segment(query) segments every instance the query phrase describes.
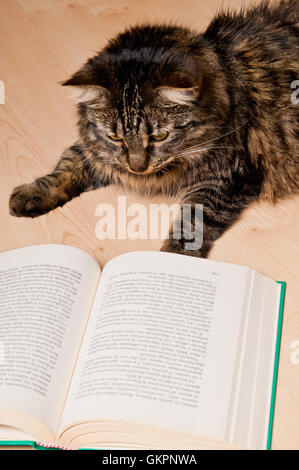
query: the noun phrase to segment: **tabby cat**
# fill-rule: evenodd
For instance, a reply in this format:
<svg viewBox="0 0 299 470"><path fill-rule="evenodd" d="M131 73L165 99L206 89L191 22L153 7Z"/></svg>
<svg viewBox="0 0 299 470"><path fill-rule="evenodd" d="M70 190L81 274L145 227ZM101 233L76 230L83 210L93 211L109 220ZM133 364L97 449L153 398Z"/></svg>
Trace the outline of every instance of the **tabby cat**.
<svg viewBox="0 0 299 470"><path fill-rule="evenodd" d="M273 200L299 191L298 142L298 100L291 100L293 84L299 79L299 10L297 1L282 1L272 6L266 3L239 13L223 12L217 15L203 34L176 25L143 25L130 28L109 42L106 47L63 84L78 90L79 140L64 152L52 173L15 189L10 198L10 214L17 216L36 217L63 205L83 192L112 184L117 184L146 195L163 194L174 195L181 204L203 204L204 238L202 247L194 251L185 249L186 238L175 239L172 232L162 247L163 250L205 257L216 239L237 219L242 211L251 201L266 198ZM195 224L195 210L191 224Z"/></svg>

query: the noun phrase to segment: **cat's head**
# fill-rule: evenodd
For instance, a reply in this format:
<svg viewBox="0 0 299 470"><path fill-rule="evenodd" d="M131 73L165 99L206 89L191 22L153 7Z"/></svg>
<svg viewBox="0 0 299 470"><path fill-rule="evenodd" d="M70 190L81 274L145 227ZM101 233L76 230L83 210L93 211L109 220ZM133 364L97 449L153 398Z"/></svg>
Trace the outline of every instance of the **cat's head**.
<svg viewBox="0 0 299 470"><path fill-rule="evenodd" d="M188 149L211 137L210 129L216 128L212 121L225 110L223 103L217 107L217 100L211 100L212 85L211 76L216 70L209 70L210 65L205 55L198 52L193 34L188 30L177 27L155 26L141 26L130 29L116 37L96 56L91 59L63 85L75 87L79 109L80 118L79 122L80 132L85 145L93 149L101 160L121 170L137 174L148 174L159 171L176 160L193 157L197 154Z"/></svg>

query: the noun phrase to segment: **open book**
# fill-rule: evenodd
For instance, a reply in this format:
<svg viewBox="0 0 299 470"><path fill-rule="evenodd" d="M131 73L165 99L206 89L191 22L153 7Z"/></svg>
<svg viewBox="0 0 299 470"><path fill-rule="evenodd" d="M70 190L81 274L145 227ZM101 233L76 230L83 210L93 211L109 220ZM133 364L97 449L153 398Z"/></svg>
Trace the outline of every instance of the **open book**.
<svg viewBox="0 0 299 470"><path fill-rule="evenodd" d="M284 291L284 283L277 283L246 267L162 252L134 252L119 256L107 263L101 273L97 262L88 254L78 249L61 245L40 245L0 253L0 444L33 444L37 442L70 448L182 449L221 448L238 448L261 449L270 448Z"/></svg>

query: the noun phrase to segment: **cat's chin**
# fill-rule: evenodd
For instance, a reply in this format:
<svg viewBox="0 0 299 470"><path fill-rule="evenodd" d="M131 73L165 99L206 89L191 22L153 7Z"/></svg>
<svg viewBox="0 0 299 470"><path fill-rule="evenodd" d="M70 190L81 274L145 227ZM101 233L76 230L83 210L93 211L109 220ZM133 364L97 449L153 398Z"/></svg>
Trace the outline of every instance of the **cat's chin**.
<svg viewBox="0 0 299 470"><path fill-rule="evenodd" d="M142 171L137 171L132 169L128 167L126 167L126 171L131 174L137 176L149 176L155 174L163 173L163 169L164 170L170 165L173 160L173 159L169 160L158 166L151 166Z"/></svg>

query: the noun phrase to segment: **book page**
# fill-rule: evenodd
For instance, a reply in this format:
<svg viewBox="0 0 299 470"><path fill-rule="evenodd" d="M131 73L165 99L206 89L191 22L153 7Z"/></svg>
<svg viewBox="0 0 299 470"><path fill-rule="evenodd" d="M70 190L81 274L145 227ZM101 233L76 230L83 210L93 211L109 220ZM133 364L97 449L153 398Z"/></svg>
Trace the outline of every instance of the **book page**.
<svg viewBox="0 0 299 470"><path fill-rule="evenodd" d="M272 395L277 390L273 389L273 379L275 372L274 367L277 342L279 309L281 289L281 285L265 277L264 299L265 299L259 325L258 354L257 365L255 370L253 395L251 401L251 407L252 411L249 429L248 444L249 448L254 449L267 448L268 437L270 421L270 411Z"/></svg>
<svg viewBox="0 0 299 470"><path fill-rule="evenodd" d="M14 442L14 443L22 441L22 442L27 441L32 441L34 442L36 438L22 431L16 428L8 426L1 426L0 424L0 445L6 445L6 443L10 442Z"/></svg>
<svg viewBox="0 0 299 470"><path fill-rule="evenodd" d="M121 420L157 426L184 432L224 438L238 342L238 337L244 310L244 301L249 269L244 267L172 254L155 252L141 252L119 256L105 266L80 352L61 423L60 431L77 422L103 420Z"/></svg>
<svg viewBox="0 0 299 470"><path fill-rule="evenodd" d="M91 256L78 249L61 245L42 245L14 250L0 254L0 338L2 354L0 365L0 424L21 427L23 422L26 430L26 416L32 416L30 433L37 430L39 420L54 434L57 428L63 405L84 330L100 274L100 269Z"/></svg>
<svg viewBox="0 0 299 470"><path fill-rule="evenodd" d="M242 446L251 449L266 449L269 425L270 404L272 393L274 362L276 343L281 285L256 272L252 272L251 286L246 317L246 326L240 340L240 354L239 371L235 373L236 387L231 397L232 406L232 419L228 430L233 441Z"/></svg>

